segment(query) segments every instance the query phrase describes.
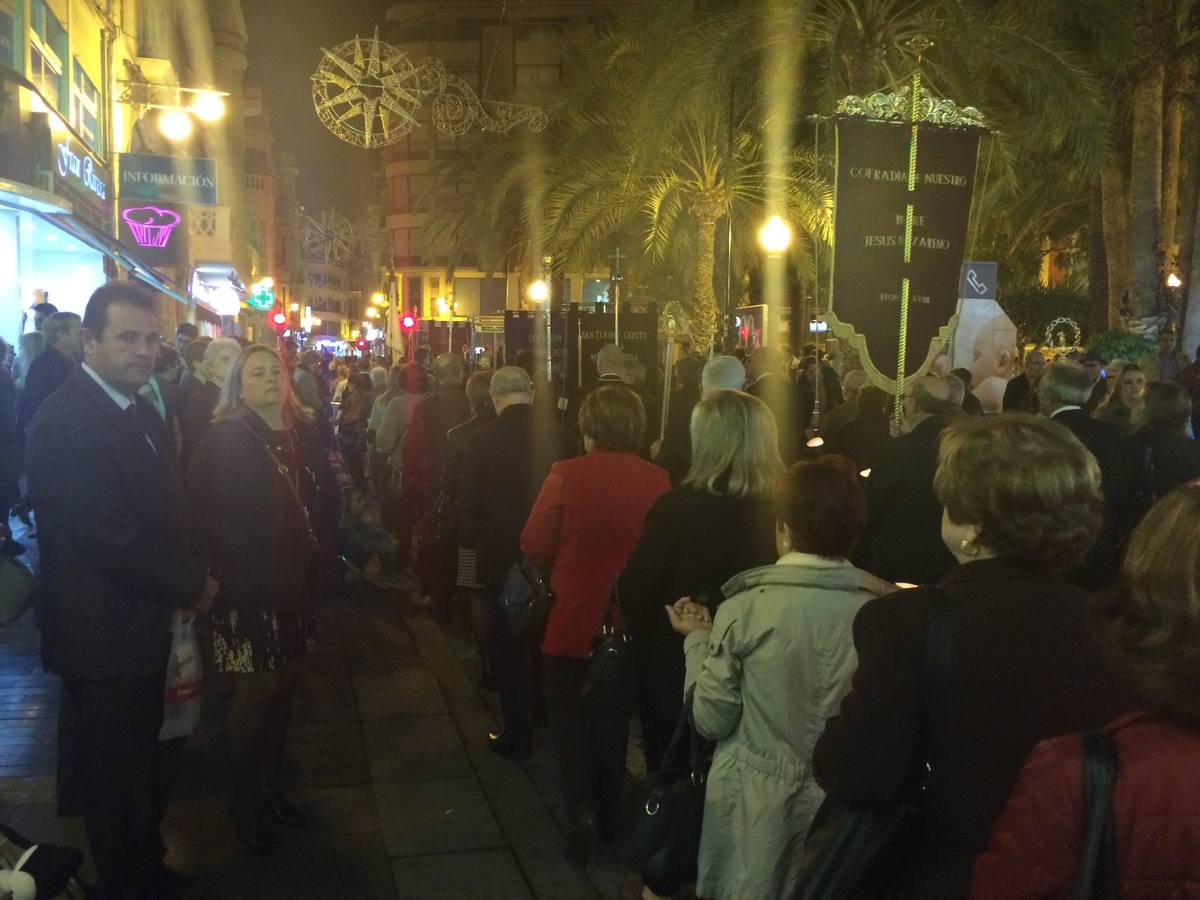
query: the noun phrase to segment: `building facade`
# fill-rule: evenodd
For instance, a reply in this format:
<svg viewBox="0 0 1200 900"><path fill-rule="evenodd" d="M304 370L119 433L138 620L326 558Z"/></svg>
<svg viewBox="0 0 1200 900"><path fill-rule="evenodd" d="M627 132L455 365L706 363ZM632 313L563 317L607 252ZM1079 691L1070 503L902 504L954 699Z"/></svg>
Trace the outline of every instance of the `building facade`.
<svg viewBox="0 0 1200 900"><path fill-rule="evenodd" d="M416 60L431 57L441 60L447 71L462 78L483 99L536 106L545 96L546 87L559 82L570 43L583 40L622 3L532 0L502 8L481 0L421 0L393 6L380 36ZM519 261L511 260L504 270L490 275L479 267L480 254L470 251L456 261L452 278L448 276L450 247L434 244L426 232L432 214L457 190L452 180L439 178L448 165L477 157L489 135L475 130L459 138L436 130L427 107L418 114L419 127L383 151L381 166L386 244L383 255L389 256L400 307L425 319L476 318L522 307L528 282L541 273L520 271ZM564 299L587 304L608 302L608 269L567 274L564 284Z"/></svg>

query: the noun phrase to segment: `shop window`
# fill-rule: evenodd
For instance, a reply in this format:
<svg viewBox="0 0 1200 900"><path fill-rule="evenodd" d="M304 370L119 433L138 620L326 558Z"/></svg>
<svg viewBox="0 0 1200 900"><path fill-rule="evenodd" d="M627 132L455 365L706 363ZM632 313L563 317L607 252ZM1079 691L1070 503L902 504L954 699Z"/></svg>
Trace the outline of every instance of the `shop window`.
<svg viewBox="0 0 1200 900"><path fill-rule="evenodd" d="M64 61L67 57L67 32L59 20L49 8L44 0L33 0L31 7L30 77L44 97L62 114L70 115L70 91L64 82L66 77Z"/></svg>
<svg viewBox="0 0 1200 900"><path fill-rule="evenodd" d="M71 124L90 147L99 155L103 155L102 105L98 91L76 57L74 64L71 97Z"/></svg>

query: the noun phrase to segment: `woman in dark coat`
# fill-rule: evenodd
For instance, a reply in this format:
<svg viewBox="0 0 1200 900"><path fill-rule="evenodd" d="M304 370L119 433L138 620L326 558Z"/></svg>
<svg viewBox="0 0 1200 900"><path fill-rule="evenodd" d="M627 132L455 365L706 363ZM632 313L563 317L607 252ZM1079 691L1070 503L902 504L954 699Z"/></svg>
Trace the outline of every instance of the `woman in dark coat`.
<svg viewBox="0 0 1200 900"><path fill-rule="evenodd" d="M1179 485L1200 477L1200 446L1187 432L1192 413L1192 402L1186 390L1174 382L1152 381L1146 386L1141 417L1142 425L1132 436L1135 464L1134 489L1135 517L1140 519L1157 500Z"/></svg>
<svg viewBox="0 0 1200 900"><path fill-rule="evenodd" d="M961 417L943 432L934 487L944 507L942 540L960 563L941 582L952 633L950 672L943 699L922 727L922 699L918 694L932 587L903 591L866 602L854 621L858 668L838 716L830 720L813 754L816 779L832 799L851 807L877 806L898 800L914 775L914 759L927 747L931 771L924 794L921 836L893 894L902 900L960 900L966 893L973 859L986 848L988 834L1027 755L1038 741L1061 733L1102 727L1125 708L1086 625L1087 596L1055 575L1077 561L1094 541L1103 515L1096 460L1065 427L1043 418L1013 414L994 417Z"/></svg>
<svg viewBox="0 0 1200 900"><path fill-rule="evenodd" d="M336 504L337 482L307 412L295 402L285 367L276 352L262 346L250 346L236 359L222 388L214 422L200 439L188 471L188 494L213 576L221 585L211 610L212 653L216 669L233 677L234 691L227 722L234 775L232 813L240 839L251 849L265 849L276 843L271 823L299 824L304 818L282 793L279 776L295 687L314 633L311 603L321 584L321 549L330 505Z"/></svg>
<svg viewBox="0 0 1200 900"><path fill-rule="evenodd" d="M779 455L774 417L763 402L743 392L716 391L703 398L693 413L691 428L693 451L691 467L683 484L659 498L646 517L641 538L618 582L619 599L633 642L637 664L638 700L648 770L658 768L681 711L684 670L681 636L673 631L662 610L685 595L715 611L723 599L720 588L737 573L776 562L774 495L784 467Z"/></svg>
<svg viewBox="0 0 1200 900"><path fill-rule="evenodd" d="M1200 568L1200 491L1191 486L1176 489L1158 503L1133 533L1122 567L1121 587L1098 602L1095 617L1100 642L1113 669L1128 686L1139 711L1119 718L1105 729L1116 748L1118 766L1112 806L1117 896L1128 898L1179 898L1195 896L1200 879L1200 846L1195 825L1200 819L1200 697L1195 688L1200 675L1200 590L1195 577ZM1029 900L1076 897L1074 882L1079 866L1085 826L1084 752L1080 734L1067 734L1039 744L1027 762L1004 811L993 830L988 852L975 861L970 900Z"/></svg>

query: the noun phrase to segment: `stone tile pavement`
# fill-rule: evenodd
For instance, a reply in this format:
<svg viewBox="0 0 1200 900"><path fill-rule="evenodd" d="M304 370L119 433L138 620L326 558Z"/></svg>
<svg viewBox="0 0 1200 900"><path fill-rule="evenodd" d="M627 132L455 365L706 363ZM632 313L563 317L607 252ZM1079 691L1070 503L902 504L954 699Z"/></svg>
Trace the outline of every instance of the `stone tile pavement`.
<svg viewBox="0 0 1200 900"><path fill-rule="evenodd" d="M289 788L314 813L311 825L288 832L282 852L255 857L240 850L227 815L220 692L210 697L211 712L191 739L164 829L172 866L207 878L210 897L225 900L352 898L359 900L571 900L612 896L620 865L611 851L585 873L563 860L554 768L544 736L533 761L524 766L494 757L482 741L494 724L493 697L478 690L468 644L457 631L440 629L423 611L389 592L361 586L342 601L320 609L321 640L311 657L299 690L289 749ZM29 613L0 633L0 820L36 839L86 846L79 819L57 819L54 809L54 740L58 682L39 671L36 633Z"/></svg>

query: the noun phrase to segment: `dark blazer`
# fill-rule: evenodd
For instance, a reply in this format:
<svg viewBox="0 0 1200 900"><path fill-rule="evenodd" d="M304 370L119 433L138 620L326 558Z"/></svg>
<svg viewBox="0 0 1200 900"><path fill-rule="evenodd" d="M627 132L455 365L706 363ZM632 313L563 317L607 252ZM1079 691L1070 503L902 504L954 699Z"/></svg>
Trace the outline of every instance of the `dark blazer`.
<svg viewBox="0 0 1200 900"><path fill-rule="evenodd" d="M467 448L471 440L479 429L496 419L494 408L489 401L481 410L465 422L451 429L447 432L442 463L441 482L441 491L451 498L457 498Z"/></svg>
<svg viewBox="0 0 1200 900"><path fill-rule="evenodd" d="M926 589L903 591L866 602L854 621L854 639L859 661L850 692L814 749L815 778L831 797L850 806L875 806L898 798L922 743L931 748L932 773L925 796L926 826L900 897L927 900L960 899L965 895L973 857L986 848L991 825L1003 808L1018 771L1037 742L1063 733L1100 728L1122 711L1125 705L1087 631L1086 594L1050 576L1024 570L1002 560L984 560L957 567L943 582L951 605L953 652L948 692L925 734L920 731L918 688L925 641L928 603Z"/></svg>
<svg viewBox="0 0 1200 900"><path fill-rule="evenodd" d="M801 409L800 387L781 374L771 372L762 376L746 388L746 392L767 404L776 418L780 453L784 463L789 465L798 460L803 443L802 436L806 421Z"/></svg>
<svg viewBox="0 0 1200 900"><path fill-rule="evenodd" d="M198 440L187 474L187 492L191 501L196 532L202 538L208 563L221 588L213 605L227 610L298 609L307 604L319 587L322 574L320 555L311 545L304 516L285 478L264 448L270 443L278 459L291 470L295 463L275 445L275 435L257 414L247 409L238 420L226 419L213 423ZM324 547L329 542L327 507L337 504L337 483L315 429L299 424L293 431L293 443L301 461L299 490L315 535Z"/></svg>
<svg viewBox="0 0 1200 900"><path fill-rule="evenodd" d="M44 401L62 386L72 374L79 368L75 361L51 346L47 346L43 352L34 359L25 378L24 387L17 400L17 423L19 428L23 430L28 428L36 413Z"/></svg>
<svg viewBox="0 0 1200 900"><path fill-rule="evenodd" d="M830 432L823 432L825 443L823 449L824 453L835 453L847 456L855 461L860 469L871 467L880 453L892 440L890 433L890 419L885 415L881 417L874 417L864 414L856 414L854 418Z"/></svg>
<svg viewBox="0 0 1200 900"><path fill-rule="evenodd" d="M686 476L690 468L692 453L690 425L693 410L701 398L701 391L699 386L681 388L672 392L668 409L668 418L665 432L659 454L655 462L667 471L673 485L678 485ZM656 429L652 426L649 430L653 436Z"/></svg>
<svg viewBox="0 0 1200 900"><path fill-rule="evenodd" d="M1115 580L1120 559L1119 546L1129 527L1130 509L1134 464L1132 445L1126 436L1114 426L1094 419L1083 409L1067 409L1052 415L1051 420L1067 427L1096 458L1101 472L1101 483L1105 506L1105 523L1100 535L1079 567L1070 573L1068 580L1085 588L1095 590L1110 586Z"/></svg>
<svg viewBox="0 0 1200 900"><path fill-rule="evenodd" d="M1175 487L1200 477L1200 447L1194 439L1177 432L1151 432L1142 427L1132 437L1133 452L1135 460L1134 490L1140 498L1157 500ZM1134 515L1140 518L1147 509L1136 509Z"/></svg>
<svg viewBox="0 0 1200 900"><path fill-rule="evenodd" d="M157 413L143 399L136 400L141 419L123 411L87 373L77 369L62 387L43 403L29 430L27 469L32 503L38 519L43 584L40 603L44 663L48 670L73 678L151 677L161 673L171 644L170 625L173 609L191 607L202 597L206 568L192 536L182 484ZM161 452L155 452L146 442L147 433Z"/></svg>
<svg viewBox="0 0 1200 900"><path fill-rule="evenodd" d="M180 433L180 459L182 468L185 473L189 470L191 457L199 443L201 437L212 423L212 418L219 399L220 389L210 382L201 383L193 377L181 389L178 399L177 413Z"/></svg>
<svg viewBox="0 0 1200 900"><path fill-rule="evenodd" d="M919 584L937 583L954 566L954 560L941 539L942 508L932 488L941 433L949 422L944 416L933 416L921 422L908 434L896 438L881 448L871 466L872 472L866 483L868 507L868 525L855 562L859 567L889 581Z"/></svg>
<svg viewBox="0 0 1200 900"><path fill-rule="evenodd" d="M520 535L550 467L554 462L579 454L578 440L569 429L536 413L530 405L520 404L506 408L496 420L480 428L468 446L461 476L457 504L457 524L461 545L476 548L477 578L480 584L495 588L502 586L509 570L520 558Z"/></svg>
<svg viewBox="0 0 1200 900"><path fill-rule="evenodd" d="M720 588L737 573L776 562L775 527L776 513L772 498L746 498L714 495L690 486L680 486L661 496L647 514L640 540L619 579L618 588L621 605L633 643L638 670L639 708L643 719L657 719L669 729L680 716L684 670L683 638L671 629L663 607L687 595L715 610L724 598ZM659 757L664 747L650 748Z"/></svg>
<svg viewBox="0 0 1200 900"><path fill-rule="evenodd" d="M9 370L0 366L0 506L5 512L20 500L21 494L19 480L23 470L23 439L16 420L16 409L17 393L15 383Z"/></svg>
<svg viewBox="0 0 1200 900"><path fill-rule="evenodd" d="M822 383L825 407L820 410L822 422L826 415L841 406L844 401L839 377L832 367L823 363L818 363ZM816 393L812 385L807 379L802 377L797 386L801 428L805 429L811 426L815 409Z"/></svg>
<svg viewBox="0 0 1200 900"><path fill-rule="evenodd" d="M416 509L427 511L435 506L439 492L442 469L442 459L448 431L468 420L471 415L470 405L462 386L439 387L435 393L418 403L414 409L402 445L402 454L404 474L402 481L402 496Z"/></svg>

